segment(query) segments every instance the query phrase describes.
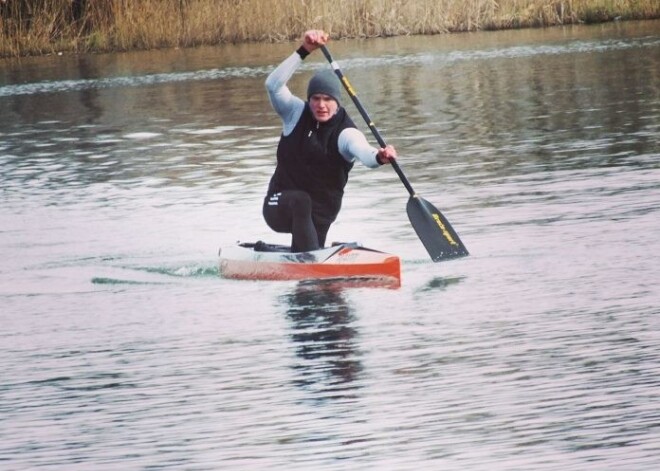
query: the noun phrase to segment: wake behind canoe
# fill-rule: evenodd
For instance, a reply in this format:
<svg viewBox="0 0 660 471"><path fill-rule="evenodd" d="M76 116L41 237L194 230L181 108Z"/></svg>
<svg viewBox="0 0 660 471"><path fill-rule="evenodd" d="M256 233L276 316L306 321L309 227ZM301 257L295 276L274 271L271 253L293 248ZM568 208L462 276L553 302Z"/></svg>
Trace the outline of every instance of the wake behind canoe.
<svg viewBox="0 0 660 471"><path fill-rule="evenodd" d="M400 258L394 255L363 247L353 243L336 245L315 251L296 253L288 252L285 247L259 242L255 243L245 243L219 249L219 272L222 277L232 279L257 280L315 280L336 278L341 279L363 279L382 280L385 284L400 285Z"/></svg>

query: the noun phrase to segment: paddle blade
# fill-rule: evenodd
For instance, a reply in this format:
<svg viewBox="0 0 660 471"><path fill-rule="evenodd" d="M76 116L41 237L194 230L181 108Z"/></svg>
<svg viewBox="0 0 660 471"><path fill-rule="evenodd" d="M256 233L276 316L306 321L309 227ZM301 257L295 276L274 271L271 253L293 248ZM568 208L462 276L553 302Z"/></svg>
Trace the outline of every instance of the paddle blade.
<svg viewBox="0 0 660 471"><path fill-rule="evenodd" d="M432 204L420 197L415 195L410 197L407 206L407 212L411 223L420 239L434 262L461 257L469 255L468 251L461 241L449 222Z"/></svg>

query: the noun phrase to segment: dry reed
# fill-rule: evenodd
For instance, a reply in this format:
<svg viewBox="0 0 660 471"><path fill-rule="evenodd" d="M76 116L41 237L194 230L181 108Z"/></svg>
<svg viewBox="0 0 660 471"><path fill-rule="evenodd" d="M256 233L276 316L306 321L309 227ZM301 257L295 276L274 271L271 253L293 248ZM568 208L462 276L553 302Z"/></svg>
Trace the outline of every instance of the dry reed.
<svg viewBox="0 0 660 471"><path fill-rule="evenodd" d="M334 0L37 0L0 0L0 57L53 53L57 51L104 51L191 46L231 42L276 41L298 38L307 28L324 28L335 37L364 37L444 33L450 32L545 26L585 22L597 22L618 19L648 19L660 17L660 2L655 0Z"/></svg>

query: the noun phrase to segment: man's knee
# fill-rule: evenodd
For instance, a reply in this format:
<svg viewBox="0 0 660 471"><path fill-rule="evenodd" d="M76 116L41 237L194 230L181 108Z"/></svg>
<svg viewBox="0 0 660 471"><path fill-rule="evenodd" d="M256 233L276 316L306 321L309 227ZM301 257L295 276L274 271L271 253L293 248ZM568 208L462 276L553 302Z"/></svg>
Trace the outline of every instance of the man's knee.
<svg viewBox="0 0 660 471"><path fill-rule="evenodd" d="M310 196L306 192L300 191L292 191L290 195L288 195L289 203L291 211L294 217L308 217L311 215L312 207L312 201Z"/></svg>

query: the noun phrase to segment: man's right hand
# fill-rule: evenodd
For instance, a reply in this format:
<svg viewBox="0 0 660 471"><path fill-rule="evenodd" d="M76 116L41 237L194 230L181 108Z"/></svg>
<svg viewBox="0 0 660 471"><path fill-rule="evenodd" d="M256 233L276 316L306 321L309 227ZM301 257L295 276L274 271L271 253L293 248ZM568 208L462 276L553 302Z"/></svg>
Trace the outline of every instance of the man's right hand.
<svg viewBox="0 0 660 471"><path fill-rule="evenodd" d="M303 38L303 47L310 53L317 49L321 46L327 44L330 38L328 34L322 30L309 30L304 33Z"/></svg>

